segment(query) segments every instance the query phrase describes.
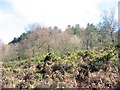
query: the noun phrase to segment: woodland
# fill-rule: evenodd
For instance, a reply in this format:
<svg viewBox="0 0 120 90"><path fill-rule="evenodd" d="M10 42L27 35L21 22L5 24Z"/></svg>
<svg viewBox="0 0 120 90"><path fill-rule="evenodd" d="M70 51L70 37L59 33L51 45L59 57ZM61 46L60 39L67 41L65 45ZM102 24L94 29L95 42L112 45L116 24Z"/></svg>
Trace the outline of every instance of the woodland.
<svg viewBox="0 0 120 90"><path fill-rule="evenodd" d="M32 89L43 88L49 89L64 88L70 88L68 89L77 88L88 88L96 90L100 88L113 88L117 90L119 90L120 88L120 61L118 55L118 41L119 43L118 34L118 30L117 28L118 26L113 14L109 14L111 15L106 15L102 16L103 20L96 25L89 23L84 28L79 24L72 25L68 25L66 29L62 30L56 26L54 27L47 27L43 26L38 23L31 24L26 30L26 32L22 33L20 36L16 37L7 44L5 44L1 42L2 46L1 52L2 56L2 62L1 60L2 66L1 68L2 72L2 78L0 83L3 89L4 88L12 88L27 89L34 88Z"/></svg>

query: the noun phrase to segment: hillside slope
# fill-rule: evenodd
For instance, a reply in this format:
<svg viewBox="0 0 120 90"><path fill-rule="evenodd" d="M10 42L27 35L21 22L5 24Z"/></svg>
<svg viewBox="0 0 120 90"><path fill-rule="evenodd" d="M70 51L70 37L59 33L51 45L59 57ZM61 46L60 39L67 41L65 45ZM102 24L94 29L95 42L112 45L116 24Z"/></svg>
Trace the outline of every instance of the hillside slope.
<svg viewBox="0 0 120 90"><path fill-rule="evenodd" d="M5 88L51 88L119 88L120 84L119 68L120 63L118 59L117 58L117 53L115 48L112 48L114 49L104 51L104 50L99 51L89 50L81 50L70 53L69 52L62 56L55 55L54 53L50 53L32 58L18 61L14 60L15 61L4 61L2 70L3 68L2 87Z"/></svg>

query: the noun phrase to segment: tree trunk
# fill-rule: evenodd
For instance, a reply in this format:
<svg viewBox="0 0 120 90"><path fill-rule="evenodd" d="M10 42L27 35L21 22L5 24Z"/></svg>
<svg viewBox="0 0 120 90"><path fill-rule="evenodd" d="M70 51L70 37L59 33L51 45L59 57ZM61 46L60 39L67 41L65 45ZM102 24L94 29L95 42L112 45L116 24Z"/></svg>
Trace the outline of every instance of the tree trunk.
<svg viewBox="0 0 120 90"><path fill-rule="evenodd" d="M48 54L50 51L50 45L48 43Z"/></svg>
<svg viewBox="0 0 120 90"><path fill-rule="evenodd" d="M87 40L86 44L86 48L88 51L89 44L89 40Z"/></svg>

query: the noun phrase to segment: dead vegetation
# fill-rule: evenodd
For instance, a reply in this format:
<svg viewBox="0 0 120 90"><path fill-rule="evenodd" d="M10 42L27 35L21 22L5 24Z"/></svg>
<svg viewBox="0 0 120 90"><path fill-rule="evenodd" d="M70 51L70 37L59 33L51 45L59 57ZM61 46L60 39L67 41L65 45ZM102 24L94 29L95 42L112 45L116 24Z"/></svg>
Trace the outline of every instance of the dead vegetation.
<svg viewBox="0 0 120 90"><path fill-rule="evenodd" d="M65 56L61 58L53 53L44 55L40 58L41 57L37 58L40 60L36 60L36 58L33 58L29 60L28 59L21 61L17 61L4 62L3 64L3 68L2 87L5 88L21 88L19 89L26 88L72 88L117 88L115 89L119 88L120 84L120 76L119 69L120 71L119 63L120 65L118 58L117 60L116 51L112 49L107 52L99 51L99 56L96 54L98 51L89 51L91 50L83 51L76 51ZM101 63L96 63L96 61L99 62ZM49 56L49 60L48 58Z"/></svg>

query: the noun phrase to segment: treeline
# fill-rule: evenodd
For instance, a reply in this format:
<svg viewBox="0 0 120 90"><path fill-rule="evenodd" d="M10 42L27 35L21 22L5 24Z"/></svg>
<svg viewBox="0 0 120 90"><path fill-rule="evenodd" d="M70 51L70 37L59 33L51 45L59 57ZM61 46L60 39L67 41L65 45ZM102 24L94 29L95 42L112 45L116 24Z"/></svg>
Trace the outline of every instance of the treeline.
<svg viewBox="0 0 120 90"><path fill-rule="evenodd" d="M73 25L68 25L68 27L63 31L57 27L51 28L53 27L40 27L42 26L38 24L34 24L30 26L29 25L29 30L25 33L23 33L20 37L16 38L15 38L7 45L3 45L2 48L2 52L3 60L14 60L18 59L18 60L22 59L29 58L41 55L49 52L53 52L58 55L62 55L68 53L68 52L72 52L76 50L87 50L91 49L95 50L99 50L107 48L110 48L117 44L117 28L116 30L117 25L116 20L115 22L114 17L111 16L111 17L104 16L103 18L104 18L103 22L101 22L97 25L96 26L93 24L88 23L86 27L84 28L82 28L79 24Z"/></svg>

